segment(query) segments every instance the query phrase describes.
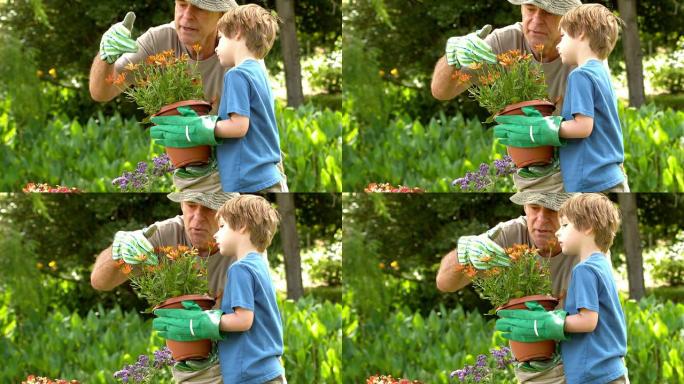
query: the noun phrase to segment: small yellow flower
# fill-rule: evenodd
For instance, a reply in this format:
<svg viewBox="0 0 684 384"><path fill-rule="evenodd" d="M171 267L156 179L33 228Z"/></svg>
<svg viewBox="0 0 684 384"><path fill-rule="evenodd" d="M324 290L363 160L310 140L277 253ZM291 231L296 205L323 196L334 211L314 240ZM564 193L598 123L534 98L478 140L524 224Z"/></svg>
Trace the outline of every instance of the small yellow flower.
<svg viewBox="0 0 684 384"><path fill-rule="evenodd" d="M380 269L384 269L385 268L385 264L382 262L381 261L378 265Z"/></svg>
<svg viewBox="0 0 684 384"><path fill-rule="evenodd" d="M57 72L55 68L51 68L48 72L51 77L56 78L57 76Z"/></svg>
<svg viewBox="0 0 684 384"><path fill-rule="evenodd" d="M41 70L37 70L36 73L37 77L42 77L44 74L45 73Z"/></svg>
<svg viewBox="0 0 684 384"><path fill-rule="evenodd" d="M39 261L36 265L36 266L38 269L42 269L44 266L44 264L40 262Z"/></svg>
<svg viewBox="0 0 684 384"><path fill-rule="evenodd" d="M390 74L394 77L398 77L399 73L398 69L397 68L393 68L390 72Z"/></svg>
<svg viewBox="0 0 684 384"><path fill-rule="evenodd" d="M395 260L396 261L392 261L390 264L391 267L396 270L397 269L399 268L399 263Z"/></svg>
<svg viewBox="0 0 684 384"><path fill-rule="evenodd" d="M56 270L57 268L57 262L54 260L53 260L49 262L48 265L52 270Z"/></svg>
<svg viewBox="0 0 684 384"><path fill-rule="evenodd" d="M137 71L140 65L138 64L130 63L125 66L125 69L132 72Z"/></svg>

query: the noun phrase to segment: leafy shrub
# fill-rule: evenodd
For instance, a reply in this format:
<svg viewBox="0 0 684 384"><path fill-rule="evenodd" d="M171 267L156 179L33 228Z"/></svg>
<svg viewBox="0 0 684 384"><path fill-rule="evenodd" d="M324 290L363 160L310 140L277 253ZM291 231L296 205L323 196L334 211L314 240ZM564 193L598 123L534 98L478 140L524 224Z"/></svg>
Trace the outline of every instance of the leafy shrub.
<svg viewBox="0 0 684 384"><path fill-rule="evenodd" d="M667 57L664 63L653 67L651 72L653 77L652 84L665 90L670 93L679 93L684 92L684 37L680 36L675 49Z"/></svg>
<svg viewBox="0 0 684 384"><path fill-rule="evenodd" d="M672 286L684 285L684 231L680 231L676 237L676 242L668 248L667 253L660 259L653 264L653 277L658 280Z"/></svg>

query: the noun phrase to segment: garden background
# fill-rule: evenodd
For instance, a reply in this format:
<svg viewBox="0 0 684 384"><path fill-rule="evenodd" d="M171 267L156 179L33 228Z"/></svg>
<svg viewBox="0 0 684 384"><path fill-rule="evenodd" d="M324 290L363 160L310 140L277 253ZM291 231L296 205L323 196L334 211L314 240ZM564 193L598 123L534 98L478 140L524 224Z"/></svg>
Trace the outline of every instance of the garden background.
<svg viewBox="0 0 684 384"><path fill-rule="evenodd" d="M128 364L133 364L141 354L150 355L164 345L164 340L151 330L152 314L142 313L148 305L134 294L128 282L109 292L98 292L90 286L90 274L96 256L111 244L115 231L140 229L154 222L181 214L180 205L169 201L164 194L80 194L72 195L2 194L0 198L0 286L0 359L8 363L0 370L0 383L18 383L29 375L78 380L82 383L116 383L113 374ZM341 383L341 272L341 196L332 194L290 194L294 199L299 274L304 288L302 293L291 292L290 281L295 277L285 266L283 240L286 232L283 224L267 252L275 280L283 323L285 352L283 357L288 381L295 383ZM269 199L281 208L274 195L268 195Z"/></svg>
<svg viewBox="0 0 684 384"><path fill-rule="evenodd" d="M343 250L344 289L343 301L351 310L343 314L343 383L360 383L371 375L386 374L432 384L446 384L450 373L476 361L478 354L488 354L490 349L508 345L498 332L494 332L494 317L486 314L491 308L488 301L481 300L470 285L455 293L441 293L436 286L436 275L442 257L457 247L458 236L480 234L498 223L524 215L522 207L509 202L510 194L352 194L343 196L344 223ZM626 317L628 334L626 359L630 381L634 383L681 383L684 379L684 209L684 196L676 194L630 194L636 201L619 201L623 224L611 249L611 256ZM636 234L625 235L631 230L628 218L635 219ZM639 248L636 255L630 250L634 244L629 240L635 240ZM617 203L617 195L611 197Z"/></svg>
<svg viewBox="0 0 684 384"><path fill-rule="evenodd" d="M128 10L137 13L132 37L137 37L149 28L173 21L174 1L135 0L84 2L75 3L62 0L0 0L0 46L4 47L0 60L0 157L4 171L0 176L0 191L19 191L29 182L75 187L88 192L118 191L111 181L126 171L133 171L141 161L150 163L164 148L151 142L147 129L140 123L145 116L123 95L104 105L91 100L88 89L88 77L92 60L98 52L101 36L111 25L122 20ZM290 191L342 191L341 160L341 125L346 116L341 111L341 0L282 2L293 7L297 41L281 50L281 33L266 60L277 99L276 112ZM172 189L171 177L167 175L150 187L149 191L168 191ZM238 1L239 4L255 3L274 10L282 5L274 0ZM285 54L294 59L285 78Z"/></svg>
<svg viewBox="0 0 684 384"><path fill-rule="evenodd" d="M361 191L370 183L385 183L422 188L429 192L461 191L450 183L470 171L477 171L481 163L491 164L505 155L505 147L494 140L489 124L482 124L488 113L465 93L450 101L438 101L431 95L430 82L435 64L443 54L448 37L465 35L489 24L497 28L521 21L520 7L503 0L460 0L408 2L401 0L347 0L343 4L344 107L351 114L344 126L344 191ZM625 166L631 190L637 192L684 191L684 28L684 10L679 0L624 1L602 0L582 3L602 3L628 21L625 13L634 6L636 27L635 40L641 47L623 48L624 38L630 28L621 31L620 39L608 60L619 97L619 110L625 145ZM490 191L513 191L512 179L507 177L497 181ZM635 66L628 82L626 58ZM645 98L636 91L628 92L628 88L644 91Z"/></svg>

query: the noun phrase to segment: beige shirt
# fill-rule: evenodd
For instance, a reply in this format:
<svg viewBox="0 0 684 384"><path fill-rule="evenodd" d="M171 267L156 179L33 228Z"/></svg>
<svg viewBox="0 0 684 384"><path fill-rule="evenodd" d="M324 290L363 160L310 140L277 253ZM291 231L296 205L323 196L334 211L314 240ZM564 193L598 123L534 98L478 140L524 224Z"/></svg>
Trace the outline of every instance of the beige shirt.
<svg viewBox="0 0 684 384"><path fill-rule="evenodd" d="M177 56L190 53L185 45L181 43L178 37L174 21L170 23L151 28L137 39L139 50L135 53L127 53L123 55L115 62L115 66L117 73L123 73L125 66L131 63L136 64L144 61L148 56L160 53L167 50L173 50ZM222 93L224 75L228 68L222 67L216 54L214 54L206 59L198 62L194 60L188 60L191 65L198 63L198 68L203 80L204 97L205 101L212 102L213 106L212 113L216 113ZM128 77L128 81L133 82L132 78Z"/></svg>
<svg viewBox="0 0 684 384"><path fill-rule="evenodd" d="M489 35L485 37L484 41L492 47L492 51L497 55L506 51L517 49L525 53L533 53L533 49L528 44L523 35L522 28L522 23L518 23L494 30ZM564 65L559 57L552 61L547 63L540 63L545 76L548 89L549 100L556 103L556 108L555 115L559 115L562 109L562 104L568 75L576 66Z"/></svg>
<svg viewBox="0 0 684 384"><path fill-rule="evenodd" d="M561 298L558 308L563 308L564 300L571 278L573 268L579 261L579 257L565 255L562 252L550 258L550 266L553 296ZM492 240L503 248L507 248L517 244L525 244L531 247L534 246L531 239L528 231L526 217L522 216L496 225L502 229Z"/></svg>
<svg viewBox="0 0 684 384"><path fill-rule="evenodd" d="M155 223L158 229L149 239L150 243L155 247L164 246L172 246L181 245L192 246L192 245L185 231L182 216L179 216ZM228 268L236 260L223 256L217 252L208 256L207 261L208 276L210 295L218 298L215 307L220 308L220 297L222 296L226 281Z"/></svg>

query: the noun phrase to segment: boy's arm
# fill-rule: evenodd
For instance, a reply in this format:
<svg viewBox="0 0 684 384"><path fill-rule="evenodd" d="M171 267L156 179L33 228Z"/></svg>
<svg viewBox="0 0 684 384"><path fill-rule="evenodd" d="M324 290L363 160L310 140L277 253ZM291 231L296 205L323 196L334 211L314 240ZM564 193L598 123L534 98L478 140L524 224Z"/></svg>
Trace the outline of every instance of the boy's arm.
<svg viewBox="0 0 684 384"><path fill-rule="evenodd" d="M559 136L563 138L586 138L592 134L594 118L580 114L575 114L573 120L569 120L563 121L560 125Z"/></svg>
<svg viewBox="0 0 684 384"><path fill-rule="evenodd" d="M235 113L231 113L229 119L223 120L217 122L214 131L214 135L218 138L241 138L245 136L249 128L249 118L245 116Z"/></svg>
<svg viewBox="0 0 684 384"><path fill-rule="evenodd" d="M253 311L244 308L238 307L234 307L234 313L228 314L222 314L219 326L220 331L227 332L242 332L246 331L250 329L253 323L254 314Z"/></svg>
<svg viewBox="0 0 684 384"><path fill-rule="evenodd" d="M592 311L585 308L580 308L579 313L574 315L569 315L565 317L564 331L570 333L586 333L593 332L596 328L598 321L599 312Z"/></svg>

